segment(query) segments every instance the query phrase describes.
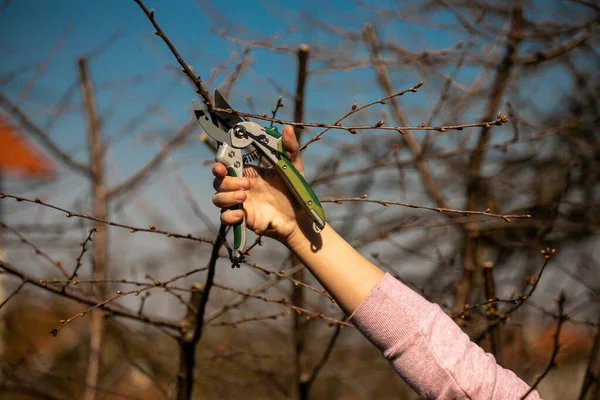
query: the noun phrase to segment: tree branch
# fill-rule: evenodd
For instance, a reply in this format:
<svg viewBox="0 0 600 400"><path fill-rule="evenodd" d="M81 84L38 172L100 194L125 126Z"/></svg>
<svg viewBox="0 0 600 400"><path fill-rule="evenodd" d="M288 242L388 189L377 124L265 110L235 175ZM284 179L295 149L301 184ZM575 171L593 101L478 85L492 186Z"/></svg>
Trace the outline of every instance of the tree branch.
<svg viewBox="0 0 600 400"><path fill-rule="evenodd" d="M114 187L109 189L107 193L107 199L110 200L123 195L136 189L159 167L160 167L165 159L172 150L183 142L187 137L197 126L197 120L191 120L181 127L178 131L159 151L154 157L143 166L122 182Z"/></svg>
<svg viewBox="0 0 600 400"><path fill-rule="evenodd" d="M49 285L46 281L32 278L22 272L11 264L4 261L0 260L0 268L10 274L18 277L27 283L63 297L91 306L96 306L99 302L97 299L78 294L74 294L69 291L62 292L62 287L56 287ZM176 321L155 317L149 317L113 304L105 304L99 307L113 315L143 322L159 327L163 327L173 329L179 331L181 326Z"/></svg>
<svg viewBox="0 0 600 400"><path fill-rule="evenodd" d="M18 120L19 124L34 137L39 140L42 144L49 152L63 163L74 171L89 177L91 174L91 169L83 164L76 161L68 154L58 147L58 146L45 131L36 125L22 112L20 108L13 104L7 97L0 93L0 105L11 115Z"/></svg>

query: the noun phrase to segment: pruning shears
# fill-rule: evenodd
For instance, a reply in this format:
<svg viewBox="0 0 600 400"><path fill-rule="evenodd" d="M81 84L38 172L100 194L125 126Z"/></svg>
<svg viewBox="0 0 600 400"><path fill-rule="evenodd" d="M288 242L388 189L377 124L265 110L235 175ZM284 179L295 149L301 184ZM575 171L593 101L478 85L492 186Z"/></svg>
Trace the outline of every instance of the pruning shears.
<svg viewBox="0 0 600 400"><path fill-rule="evenodd" d="M283 147L282 136L276 127L263 127L255 122L245 121L237 115L220 112L216 113L217 124L202 110L200 103L193 99L193 110L199 123L208 135L219 143L216 154L215 160L225 165L228 176L237 177L243 176L244 164L256 159L260 156L269 162L286 184L299 204L304 208L312 221L315 232L319 232L326 226L326 221L323 208L315 194L304 178L297 170L287 156ZM241 222L233 226L234 234L234 257L238 260L242 259L246 245L246 222L245 215ZM232 109L219 91L215 89L214 103L217 108L224 109ZM229 209L243 209L242 203ZM242 149L247 149L250 153L242 155Z"/></svg>

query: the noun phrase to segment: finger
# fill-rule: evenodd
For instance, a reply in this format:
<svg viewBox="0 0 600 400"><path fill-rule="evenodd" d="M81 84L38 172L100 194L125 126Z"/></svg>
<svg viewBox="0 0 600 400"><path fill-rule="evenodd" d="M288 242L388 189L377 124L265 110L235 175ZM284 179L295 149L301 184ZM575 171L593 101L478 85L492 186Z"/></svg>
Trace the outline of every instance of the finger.
<svg viewBox="0 0 600 400"><path fill-rule="evenodd" d="M250 188L250 182L248 178L242 177L234 177L226 176L223 178L215 178L213 181L213 187L216 191L221 192L228 192L240 190L246 190Z"/></svg>
<svg viewBox="0 0 600 400"><path fill-rule="evenodd" d="M214 204L218 207L223 208L227 208L238 204L243 203L247 196L246 192L242 191L236 191L234 192L220 192L213 195L212 200Z"/></svg>
<svg viewBox="0 0 600 400"><path fill-rule="evenodd" d="M299 150L299 144L296 137L294 130L291 126L286 125L283 129L282 135L283 147L286 152L288 157L296 169L304 176L304 169L302 161Z"/></svg>
<svg viewBox="0 0 600 400"><path fill-rule="evenodd" d="M221 163L217 162L215 162L212 167L212 172L214 176L218 178L222 178L226 176L227 174L226 166Z"/></svg>
<svg viewBox="0 0 600 400"><path fill-rule="evenodd" d="M242 210L227 210L220 215L221 222L227 225L232 225L238 223L242 221L244 215L244 211Z"/></svg>

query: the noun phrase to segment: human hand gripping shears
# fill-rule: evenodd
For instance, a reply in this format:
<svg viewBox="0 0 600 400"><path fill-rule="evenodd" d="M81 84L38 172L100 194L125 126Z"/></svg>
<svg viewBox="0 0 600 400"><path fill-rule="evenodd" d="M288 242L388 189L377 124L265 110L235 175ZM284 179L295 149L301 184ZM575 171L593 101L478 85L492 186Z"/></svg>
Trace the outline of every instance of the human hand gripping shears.
<svg viewBox="0 0 600 400"><path fill-rule="evenodd" d="M245 163L252 161L258 155L268 161L285 183L297 201L305 210L312 221L315 232L320 232L326 225L324 211L316 195L303 177L288 158L283 147L282 136L276 127L264 127L254 122L245 121L235 114L216 112L219 126L215 125L207 114L203 111L199 102L192 100L195 115L199 123L208 135L219 143L214 160L225 165L228 176L237 177L243 176L243 170ZM233 226L234 234L234 259L242 260L246 245L246 222L244 217L241 222ZM232 109L220 93L215 89L214 105L220 109ZM230 209L243 209L243 204L238 204ZM253 150L248 154L242 154L242 149Z"/></svg>

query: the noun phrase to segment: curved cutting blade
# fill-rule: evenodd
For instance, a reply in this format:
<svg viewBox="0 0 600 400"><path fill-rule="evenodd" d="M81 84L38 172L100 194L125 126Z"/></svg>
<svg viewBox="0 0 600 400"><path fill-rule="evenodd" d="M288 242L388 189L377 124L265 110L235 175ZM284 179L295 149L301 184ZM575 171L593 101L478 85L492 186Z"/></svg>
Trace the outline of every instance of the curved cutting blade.
<svg viewBox="0 0 600 400"><path fill-rule="evenodd" d="M198 122L209 136L215 140L219 142L226 143L231 145L231 138L228 132L224 130L213 124L212 120L205 113L197 100L193 99L192 101L193 107L194 112Z"/></svg>
<svg viewBox="0 0 600 400"><path fill-rule="evenodd" d="M241 117L232 114L220 112L216 112L217 117L219 121L224 129L228 130L243 121ZM218 89L215 89L214 94L214 100L216 108L229 109L234 109L227 102L224 97L219 91Z"/></svg>

